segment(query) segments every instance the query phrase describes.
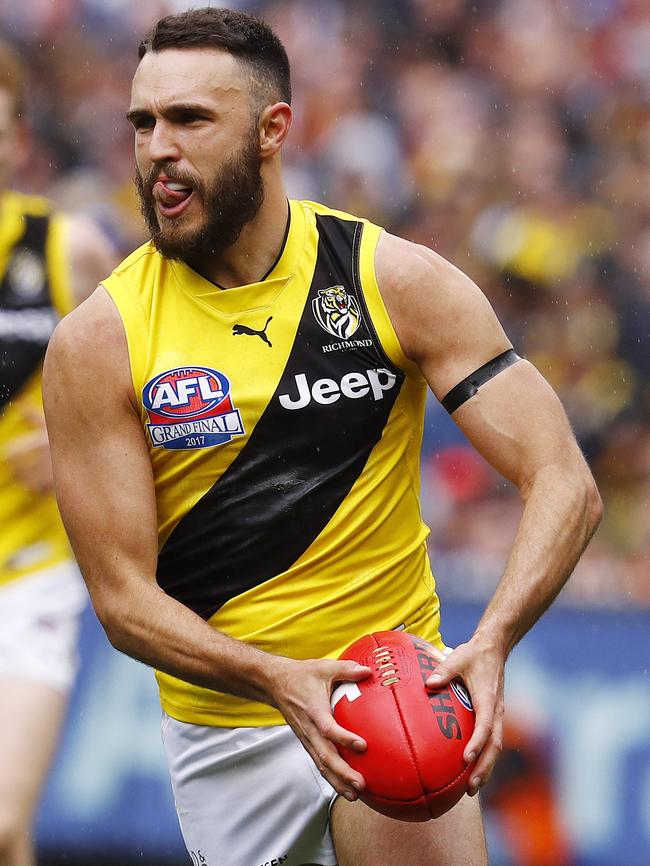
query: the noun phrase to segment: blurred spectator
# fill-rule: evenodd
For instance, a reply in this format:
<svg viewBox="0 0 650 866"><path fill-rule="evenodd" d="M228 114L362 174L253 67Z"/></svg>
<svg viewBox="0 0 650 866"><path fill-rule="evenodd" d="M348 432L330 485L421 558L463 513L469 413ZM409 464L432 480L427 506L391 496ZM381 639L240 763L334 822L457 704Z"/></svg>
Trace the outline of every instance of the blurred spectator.
<svg viewBox="0 0 650 866"><path fill-rule="evenodd" d="M515 866L570 866L575 862L563 820L555 801L550 744L537 739L528 726L515 724L512 719L505 725L503 752L483 795L493 833L497 834L505 854Z"/></svg>

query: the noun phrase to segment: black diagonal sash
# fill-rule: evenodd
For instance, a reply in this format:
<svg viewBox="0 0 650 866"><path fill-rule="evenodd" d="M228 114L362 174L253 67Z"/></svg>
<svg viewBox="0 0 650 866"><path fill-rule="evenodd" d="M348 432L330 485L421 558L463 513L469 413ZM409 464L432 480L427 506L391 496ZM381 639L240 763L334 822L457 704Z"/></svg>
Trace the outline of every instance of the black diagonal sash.
<svg viewBox="0 0 650 866"><path fill-rule="evenodd" d="M358 258L362 224L327 216L317 218L319 241L314 274L291 352L278 386L244 448L216 483L179 522L160 551L157 580L167 592L207 619L226 601L288 570L318 537L358 480L376 443L380 440L403 380L402 372L390 365L379 344L359 284ZM328 351L344 342L335 332L329 334L315 313L314 302L319 303L319 290L340 286L355 299L361 317L352 338L356 348L346 351Z"/></svg>

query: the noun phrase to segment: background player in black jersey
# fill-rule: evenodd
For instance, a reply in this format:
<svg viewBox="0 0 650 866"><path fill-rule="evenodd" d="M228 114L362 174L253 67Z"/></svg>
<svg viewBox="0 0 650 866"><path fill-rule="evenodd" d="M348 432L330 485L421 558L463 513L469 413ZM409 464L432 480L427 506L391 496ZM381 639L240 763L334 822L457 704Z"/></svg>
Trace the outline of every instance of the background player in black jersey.
<svg viewBox="0 0 650 866"><path fill-rule="evenodd" d="M40 377L47 340L59 314L82 300L113 261L113 253L100 231L88 219L53 213L50 204L43 199L16 193L7 188L12 176L28 156L25 119L25 73L20 60L8 44L0 43L0 574L0 865L5 866L31 866L35 860L30 831L37 800L56 744L75 667L75 641L78 615L86 602L86 595L66 541L53 497L51 463L40 395Z"/></svg>
<svg viewBox="0 0 650 866"><path fill-rule="evenodd" d="M333 723L328 698L335 680L364 678L368 670L332 660L299 660L268 654L216 630L156 586L157 521L151 462L131 373L122 321L103 287L60 326L50 346L46 367L46 405L60 506L98 614L112 643L124 652L189 682L277 706L323 775L339 794L329 821L340 866L391 864L463 866L487 863L477 798L465 798L444 817L425 825L397 824L354 802L364 781L337 755L334 742L354 747L355 736ZM504 575L473 636L438 667L438 683L459 674L470 687L478 723L465 757L479 756L467 793L475 795L488 776L501 749L504 665L510 651L550 604L570 574L600 519L600 498L557 398L535 369L524 361L503 368L491 363L511 346L485 297L469 278L432 251L384 232L376 249L375 268L381 294L406 357L415 362L439 400L487 364L485 382L478 388L465 387L453 417L478 451L519 488L524 502L523 515ZM167 18L156 31L167 36L146 44L134 80L129 118L135 129L138 183L153 242L164 257L181 259L219 287L237 287L263 280L283 247L287 206L279 153L291 125L285 57L270 33L245 15L212 9ZM231 793L227 817L236 824L240 801L259 795L251 788ZM225 850L206 857L242 866L234 835ZM278 850L291 866L312 862ZM181 818L187 841L193 819ZM215 780L214 800L223 794Z"/></svg>

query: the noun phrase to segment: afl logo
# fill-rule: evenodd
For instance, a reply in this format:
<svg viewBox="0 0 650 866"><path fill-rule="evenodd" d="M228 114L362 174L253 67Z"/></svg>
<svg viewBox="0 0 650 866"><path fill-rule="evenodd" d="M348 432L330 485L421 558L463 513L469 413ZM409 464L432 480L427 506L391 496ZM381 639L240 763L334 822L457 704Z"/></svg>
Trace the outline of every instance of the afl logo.
<svg viewBox="0 0 650 866"><path fill-rule="evenodd" d="M473 706L470 698L469 693L463 683L458 680L452 680L450 684L451 688L462 705L469 711L473 711Z"/></svg>
<svg viewBox="0 0 650 866"><path fill-rule="evenodd" d="M182 450L208 447L229 441L235 435L242 435L244 431L239 412L232 404L229 379L222 373L210 368L199 366L189 366L165 371L149 381L143 389L143 404L149 417L148 427L153 446L176 450Z"/></svg>
<svg viewBox="0 0 650 866"><path fill-rule="evenodd" d="M161 374L147 384L143 396L143 400L146 408L169 418L188 418L197 417L209 412L225 399L230 389L230 384L224 375L208 368L200 367L178 368Z"/></svg>

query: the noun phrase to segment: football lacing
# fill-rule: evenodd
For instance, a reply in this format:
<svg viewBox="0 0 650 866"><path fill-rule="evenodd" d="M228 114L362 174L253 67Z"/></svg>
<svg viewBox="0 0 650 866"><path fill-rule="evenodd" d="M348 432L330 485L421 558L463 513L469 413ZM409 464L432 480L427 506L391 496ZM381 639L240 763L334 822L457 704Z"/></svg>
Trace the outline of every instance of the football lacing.
<svg viewBox="0 0 650 866"><path fill-rule="evenodd" d="M381 686L388 686L400 681L398 670L392 655L392 651L388 647L383 646L373 649L374 660L380 680Z"/></svg>

